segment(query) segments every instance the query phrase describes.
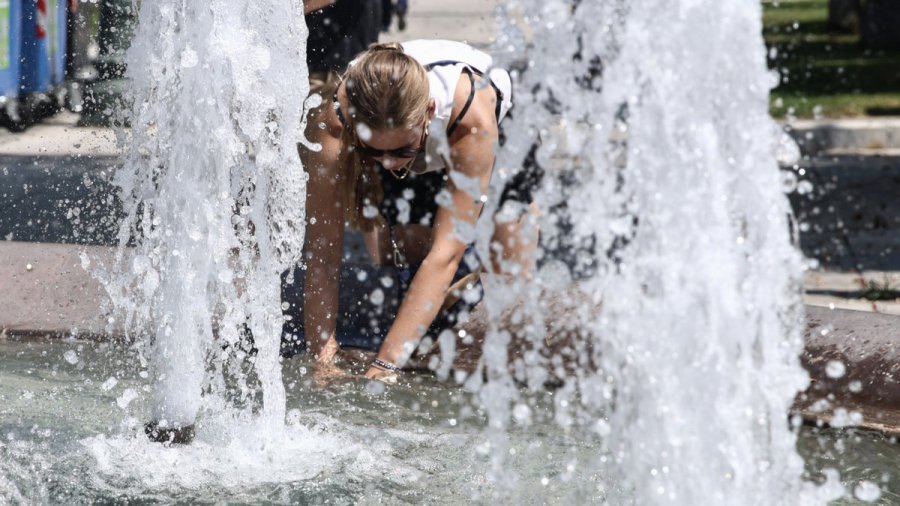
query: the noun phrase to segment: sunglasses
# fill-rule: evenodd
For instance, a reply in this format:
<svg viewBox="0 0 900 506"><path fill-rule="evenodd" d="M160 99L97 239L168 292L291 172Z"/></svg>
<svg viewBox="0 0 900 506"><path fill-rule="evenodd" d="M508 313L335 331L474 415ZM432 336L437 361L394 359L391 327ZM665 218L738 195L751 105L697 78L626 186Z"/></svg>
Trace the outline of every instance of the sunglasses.
<svg viewBox="0 0 900 506"><path fill-rule="evenodd" d="M426 141L428 132L427 125L423 127L423 133L420 139L418 148L411 148L407 147L385 150L381 150L355 143L352 144L352 149L364 156L375 158L386 156L397 158L415 158L425 151Z"/></svg>
<svg viewBox="0 0 900 506"><path fill-rule="evenodd" d="M385 156L389 156L395 158L414 158L425 151L424 144L425 137L424 134L419 148L408 148L408 147L386 150L382 150L369 147L358 144L353 144L352 148L361 155L373 158L377 158Z"/></svg>

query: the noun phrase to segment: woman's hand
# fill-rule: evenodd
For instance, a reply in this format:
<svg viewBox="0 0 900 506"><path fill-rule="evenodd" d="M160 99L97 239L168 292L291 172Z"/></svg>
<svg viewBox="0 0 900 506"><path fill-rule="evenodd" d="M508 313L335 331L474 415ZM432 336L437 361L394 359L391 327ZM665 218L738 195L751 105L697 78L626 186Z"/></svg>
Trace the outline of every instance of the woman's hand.
<svg viewBox="0 0 900 506"><path fill-rule="evenodd" d="M350 375L347 371L332 362L322 363L324 362L316 362L313 369L313 374L312 378L315 385L321 387L327 386L335 381L349 377Z"/></svg>
<svg viewBox="0 0 900 506"><path fill-rule="evenodd" d="M333 381L348 377L350 374L344 369L337 365L338 353L341 349L335 340L330 339L323 347L313 361L312 365L313 369L312 379L314 384L318 386L325 386Z"/></svg>
<svg viewBox="0 0 900 506"><path fill-rule="evenodd" d="M370 366L364 376L369 379L380 381L387 384L396 384L399 379L398 373L386 370L374 366Z"/></svg>

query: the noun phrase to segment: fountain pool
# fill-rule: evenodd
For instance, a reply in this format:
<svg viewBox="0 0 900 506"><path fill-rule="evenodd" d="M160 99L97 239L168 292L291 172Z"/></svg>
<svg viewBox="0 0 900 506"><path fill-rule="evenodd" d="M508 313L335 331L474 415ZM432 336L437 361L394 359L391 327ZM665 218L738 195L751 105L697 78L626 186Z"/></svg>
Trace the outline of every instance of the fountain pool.
<svg viewBox="0 0 900 506"><path fill-rule="evenodd" d="M484 433L486 414L472 407L471 391L419 377L415 385L398 385L381 394L370 390L364 382L354 381L323 390L308 388L301 361L285 366L288 422L280 432L268 433L254 420L237 420L225 414L205 421L193 445L169 447L147 441L141 425L150 412L149 381L129 372L129 355L113 344L71 340L0 341L0 502L15 504L70 504L105 503L162 504L194 502L369 504L402 502L450 504L492 502L494 493L515 504L599 504L617 484L608 480L598 464L604 453L599 436L593 431L563 429L552 418L553 392L535 393L528 401L535 408L529 424L510 427L507 465L519 475L518 481L501 486L488 481L491 448ZM900 498L895 464L900 457L900 446L873 433L802 429L796 447L806 461L806 480L822 480L828 469L839 470L844 486L864 498L876 483L881 490L879 504L895 504ZM845 498L832 504L862 504L854 498Z"/></svg>

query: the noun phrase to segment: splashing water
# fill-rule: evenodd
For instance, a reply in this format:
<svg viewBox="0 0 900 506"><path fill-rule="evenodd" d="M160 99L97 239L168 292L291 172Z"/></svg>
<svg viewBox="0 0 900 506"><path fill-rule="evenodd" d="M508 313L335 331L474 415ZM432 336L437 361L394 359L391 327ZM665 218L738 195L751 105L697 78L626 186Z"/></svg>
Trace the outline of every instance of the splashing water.
<svg viewBox="0 0 900 506"><path fill-rule="evenodd" d="M535 158L548 172L537 200L545 211L540 222L543 245L556 244L556 251L580 251L566 261L583 300L574 312L584 329L566 350L580 366L565 374L564 386L556 393L556 421L593 430L608 451L592 464L606 476L601 496L613 504L794 504L825 499L801 483L802 464L787 414L793 398L809 381L797 358L802 348L801 257L791 240L790 208L783 191L775 156L776 126L768 114L768 90L773 83L766 68L759 2L705 0L612 0L603 2L521 1L507 3L500 19L506 25L496 45L503 62L528 61L518 83L514 116L505 126L508 142L498 158L498 171L518 167L536 138L542 139ZM505 351L510 335L496 327L487 342L486 371L492 381L480 394L492 418L494 447L503 450L507 423L526 404L513 382L544 382L547 370L557 368L559 355L532 356L510 372ZM559 262L547 249L537 280L515 290L530 295L524 313L550 320L543 295L559 284ZM497 316L512 302L508 294L488 291L486 305ZM529 335L532 348L542 350L547 337L541 323ZM494 475L505 477L504 451L495 452ZM523 18L531 34L519 30L514 20ZM491 230L481 230L480 245L485 248ZM534 44L520 53L529 34Z"/></svg>
<svg viewBox="0 0 900 506"><path fill-rule="evenodd" d="M534 282L487 291L486 307L496 315L523 293L535 322L528 338L536 351L548 344L542 320L552 320L541 295L561 289L560 273L579 287L571 318L580 331L562 355L530 354L510 371L506 329L495 328L484 347L487 383L469 382L489 414L489 449L494 481L516 484L509 466L511 419L526 425L531 407L518 383L542 385L551 369L565 381L553 395L555 423L601 442L604 450L587 463L580 486L593 488L586 497L612 504L791 504L822 499L799 480L802 466L786 413L794 394L807 382L796 358L801 346L800 256L789 240L789 211L774 157L774 125L767 114L768 75L765 68L758 3L714 0L534 1L508 3L498 44L501 62L529 61L517 85L515 115L504 124L508 141L498 157L498 174L515 169L540 136L536 159L548 172L538 196L545 247L540 271ZM303 55L306 35L300 2L214 1L201 6L173 0L141 3L140 24L128 59L134 102L132 151L118 178L128 218L120 237L119 266L130 274L107 285L127 317L126 328L153 334L152 346L140 347L154 379L153 417L176 425L189 424L226 389L224 375L247 381L244 365L251 333L265 421L280 427L285 421L285 397L277 355L281 326L278 274L296 261L303 241L304 182L294 148L300 140L302 106L308 90ZM86 441L96 459L110 469L122 469L135 453L155 460L158 450L102 437ZM307 452L326 454L346 441L309 445L317 436L299 428L281 470ZM200 446L165 455L183 467L221 449ZM514 13L523 14L535 43L523 53L525 35L513 23ZM478 245L486 255L491 224L482 219ZM323 471L314 465L283 480L307 479ZM133 235L138 240L133 252L126 247ZM558 358L578 364L567 370ZM185 488L197 480L187 473ZM234 425L235 433L255 431Z"/></svg>
<svg viewBox="0 0 900 506"><path fill-rule="evenodd" d="M128 54L128 76L132 84L132 141L125 167L116 175L128 217L120 233L119 268L127 274L110 288L113 298L126 313L128 329L147 329L154 337L145 351L155 383L153 418L177 426L193 423L204 401L200 393L222 394L225 371L240 373L241 364L254 347L253 368L261 387L264 418L275 424L284 424L284 396L278 354L282 320L280 300L280 273L298 259L303 239L305 184L295 150L301 136L301 105L308 92L308 75L303 62L306 34L301 2L216 1L199 3L172 0L141 3L137 33ZM138 243L133 254L126 249L131 235ZM210 363L219 374L207 374Z"/></svg>

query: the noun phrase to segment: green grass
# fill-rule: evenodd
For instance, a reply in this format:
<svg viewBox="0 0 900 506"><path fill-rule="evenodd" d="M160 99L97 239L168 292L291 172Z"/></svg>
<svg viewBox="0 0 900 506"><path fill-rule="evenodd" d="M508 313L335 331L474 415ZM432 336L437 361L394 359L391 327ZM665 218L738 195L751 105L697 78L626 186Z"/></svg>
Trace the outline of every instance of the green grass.
<svg viewBox="0 0 900 506"><path fill-rule="evenodd" d="M829 33L826 26L828 0L798 0L764 4L763 33L770 56L769 65L781 74L781 83L771 94L771 113L779 117L790 113L800 117L822 116L833 117L892 114L900 116L900 52L876 51L866 50L861 46L857 35L837 34Z"/></svg>
<svg viewBox="0 0 900 506"><path fill-rule="evenodd" d="M868 280L864 289L859 298L864 298L871 301L891 301L900 299L900 291L891 286L890 282L886 278L884 282L880 282L873 280Z"/></svg>

